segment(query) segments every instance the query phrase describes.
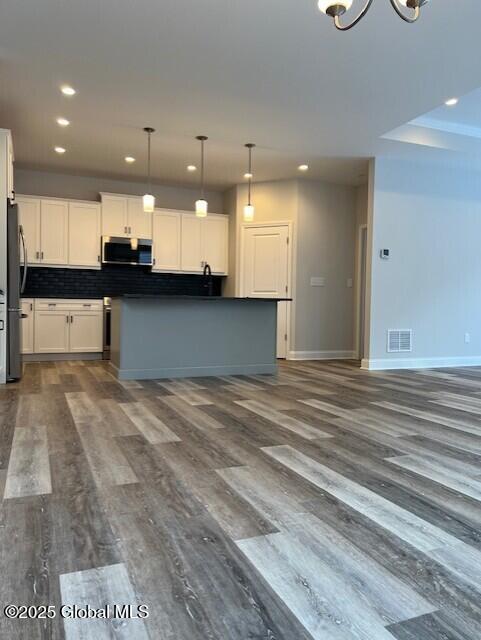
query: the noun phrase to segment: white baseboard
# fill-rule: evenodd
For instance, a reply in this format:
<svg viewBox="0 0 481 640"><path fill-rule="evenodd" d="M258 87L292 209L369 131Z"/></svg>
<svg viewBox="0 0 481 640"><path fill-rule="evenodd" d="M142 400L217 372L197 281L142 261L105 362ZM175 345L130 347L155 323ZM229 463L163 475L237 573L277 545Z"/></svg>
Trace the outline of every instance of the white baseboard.
<svg viewBox="0 0 481 640"><path fill-rule="evenodd" d="M408 369L420 369L441 368L481 366L481 356L474 356L470 357L450 357L428 358L378 359L363 359L361 362L361 369L366 370L385 370Z"/></svg>
<svg viewBox="0 0 481 640"><path fill-rule="evenodd" d="M350 359L354 359L357 354L353 351L290 351L288 355L288 360L329 360Z"/></svg>

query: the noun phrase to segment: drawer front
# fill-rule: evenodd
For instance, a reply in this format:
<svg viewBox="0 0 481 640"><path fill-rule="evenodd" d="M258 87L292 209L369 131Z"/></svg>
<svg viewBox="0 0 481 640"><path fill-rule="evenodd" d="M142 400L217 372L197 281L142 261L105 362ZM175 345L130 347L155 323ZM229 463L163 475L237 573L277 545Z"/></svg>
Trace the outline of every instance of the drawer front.
<svg viewBox="0 0 481 640"><path fill-rule="evenodd" d="M67 299L35 299L35 309L45 311L51 310L68 311L95 311L102 310L103 306L103 300L87 299L83 300Z"/></svg>

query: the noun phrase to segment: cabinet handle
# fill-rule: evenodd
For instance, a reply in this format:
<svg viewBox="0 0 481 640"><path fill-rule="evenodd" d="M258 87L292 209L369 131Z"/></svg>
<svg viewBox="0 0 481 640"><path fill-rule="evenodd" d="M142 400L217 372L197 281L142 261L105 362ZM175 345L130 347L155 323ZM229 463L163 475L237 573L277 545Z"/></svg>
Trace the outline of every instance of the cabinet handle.
<svg viewBox="0 0 481 640"><path fill-rule="evenodd" d="M36 253L36 259L40 259L40 253L38 250Z"/></svg>
<svg viewBox="0 0 481 640"><path fill-rule="evenodd" d="M101 257L102 256L98 255L98 260L99 264L101 261Z"/></svg>
<svg viewBox="0 0 481 640"><path fill-rule="evenodd" d="M70 321L72 324L74 320L74 316L72 314L70 317Z"/></svg>
<svg viewBox="0 0 481 640"><path fill-rule="evenodd" d="M154 267L156 263L156 259L154 257L153 262Z"/></svg>
<svg viewBox="0 0 481 640"><path fill-rule="evenodd" d="M33 303L30 303L30 311L33 311Z"/></svg>
<svg viewBox="0 0 481 640"><path fill-rule="evenodd" d="M44 257L44 253L42 250L41 254L41 258L43 261Z"/></svg>
<svg viewBox="0 0 481 640"><path fill-rule="evenodd" d="M128 234L126 233L128 233L128 229L126 225L124 228L124 233Z"/></svg>
<svg viewBox="0 0 481 640"><path fill-rule="evenodd" d="M129 225L129 234L132 234L131 228Z"/></svg>
<svg viewBox="0 0 481 640"><path fill-rule="evenodd" d="M66 322L68 325L69 321L69 317L70 316L66 315Z"/></svg>

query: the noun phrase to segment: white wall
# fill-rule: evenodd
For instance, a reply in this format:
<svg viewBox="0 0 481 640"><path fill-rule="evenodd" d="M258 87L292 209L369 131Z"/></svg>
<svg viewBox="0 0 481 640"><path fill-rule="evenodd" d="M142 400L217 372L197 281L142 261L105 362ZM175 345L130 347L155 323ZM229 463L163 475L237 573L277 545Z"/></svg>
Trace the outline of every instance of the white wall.
<svg viewBox="0 0 481 640"><path fill-rule="evenodd" d="M313 357L328 356L331 351L333 357L352 357L353 342L354 292L353 285L355 266L356 189L314 181L299 181L296 284L296 305L294 351L309 354ZM311 286L310 281L312 276L325 277L325 286L319 287Z"/></svg>
<svg viewBox="0 0 481 640"><path fill-rule="evenodd" d="M395 368L401 366L443 366L481 363L481 174L469 171L378 157L375 164L370 236L372 243L372 259L370 277L370 298L369 357L363 366L373 368ZM386 346L388 328L413 330L413 353L388 354ZM390 248L391 255L389 261L380 260L379 252L382 248ZM470 333L471 343L465 343L465 332Z"/></svg>
<svg viewBox="0 0 481 640"><path fill-rule="evenodd" d="M99 192L107 192L131 195L143 195L146 187L145 183L133 182L88 176L36 171L24 169L15 169L15 189L18 194L68 198L99 201ZM153 184L152 187L153 193L156 197L156 206L162 208L168 208L184 210L194 210L194 204L198 196L198 190L192 188ZM209 211L213 213L223 213L223 198L221 192L209 191L205 193L209 203Z"/></svg>
<svg viewBox="0 0 481 640"><path fill-rule="evenodd" d="M352 357L353 344L354 288L347 288L347 279L354 277L355 232L356 224L356 189L309 180L289 180L253 184L252 199L255 209L255 222L291 221L293 230L293 285L290 324L291 333L289 357L303 358L316 357ZM240 185L225 194L225 210L231 215L230 240L230 259L229 272L225 292L239 294L239 268L240 260L239 247L242 224L243 207L247 200L247 185ZM326 287L310 287L310 276L320 276L326 279Z"/></svg>

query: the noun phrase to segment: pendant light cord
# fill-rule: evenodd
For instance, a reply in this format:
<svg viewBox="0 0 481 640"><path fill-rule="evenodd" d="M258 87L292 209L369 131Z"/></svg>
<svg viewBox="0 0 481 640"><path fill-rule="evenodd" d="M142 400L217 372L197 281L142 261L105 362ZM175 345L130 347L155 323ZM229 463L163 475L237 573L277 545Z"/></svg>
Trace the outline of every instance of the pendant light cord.
<svg viewBox="0 0 481 640"><path fill-rule="evenodd" d="M248 150L249 155L248 156L248 205L251 206L251 195L252 173L252 150L255 146L256 145L252 143L248 143L244 145Z"/></svg>
<svg viewBox="0 0 481 640"><path fill-rule="evenodd" d="M252 147L249 147L249 166L248 171L249 175L248 184L248 204L250 207L251 203L251 191L252 171Z"/></svg>
<svg viewBox="0 0 481 640"><path fill-rule="evenodd" d="M152 192L151 183L151 133L149 130L148 135L148 186L150 194Z"/></svg>
<svg viewBox="0 0 481 640"><path fill-rule="evenodd" d="M201 199L203 200L205 199L204 194L204 142L205 142L202 138L201 143Z"/></svg>

